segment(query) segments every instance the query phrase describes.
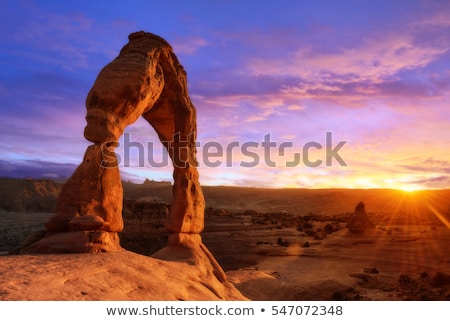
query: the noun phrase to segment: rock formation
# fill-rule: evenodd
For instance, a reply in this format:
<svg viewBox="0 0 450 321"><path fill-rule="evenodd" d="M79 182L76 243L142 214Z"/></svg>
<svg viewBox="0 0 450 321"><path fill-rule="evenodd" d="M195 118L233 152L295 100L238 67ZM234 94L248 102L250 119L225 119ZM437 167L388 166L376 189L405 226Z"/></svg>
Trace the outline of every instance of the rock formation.
<svg viewBox="0 0 450 321"><path fill-rule="evenodd" d="M350 232L355 233L362 233L366 231L374 228L375 226L368 216L365 209L365 205L363 202L359 202L355 208L355 210L353 214L350 218L347 226Z"/></svg>
<svg viewBox="0 0 450 321"><path fill-rule="evenodd" d="M123 47L118 56L101 70L86 99L87 115L84 136L94 144L87 148L83 161L63 187L58 199L55 215L47 221L45 237L24 250L23 253L82 252L100 252L121 250L118 234L123 228L122 210L123 194L116 156L114 152L117 142L127 126L133 123L141 116L154 128L172 160L174 171L173 198L165 225L170 234L167 247L154 255L159 258L178 260L187 258L194 261L209 260L214 269L214 273L219 279L224 280L223 271L203 244L199 234L204 229L204 213L205 201L199 181L197 166L195 141L196 137L196 110L188 95L186 74L169 44L163 39L153 34L141 31L130 34L128 44Z"/></svg>

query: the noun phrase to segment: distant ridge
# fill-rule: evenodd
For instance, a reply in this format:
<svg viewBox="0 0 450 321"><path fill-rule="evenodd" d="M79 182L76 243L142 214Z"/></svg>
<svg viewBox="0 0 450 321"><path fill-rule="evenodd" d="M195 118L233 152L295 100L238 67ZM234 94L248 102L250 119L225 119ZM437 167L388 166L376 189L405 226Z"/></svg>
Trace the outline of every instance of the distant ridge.
<svg viewBox="0 0 450 321"><path fill-rule="evenodd" d="M231 212L243 212L247 210L252 210L263 213L287 212L296 215L307 215L311 213L322 215L332 215L346 213L353 213L355 204L362 201L367 205L371 212L397 213L402 214L420 214L418 218L429 219L432 215L429 205L446 217L450 217L450 189L418 191L409 193L393 189L357 189L335 188L320 189L288 188L267 188L228 186L203 186L203 191L205 195L206 206L219 209L225 209ZM26 179L8 178L2 177L0 181L0 210L11 212L53 212L57 199L64 182L51 179ZM167 203L171 203L172 193L172 183L168 181L156 181L148 179L140 184L123 181L124 198L133 200L150 199Z"/></svg>
<svg viewBox="0 0 450 321"><path fill-rule="evenodd" d="M8 178L2 177L0 180L0 209L5 211L16 212L22 211L27 212L50 212L54 211L55 203L61 189L62 184L49 179L32 179L28 178L24 179Z"/></svg>

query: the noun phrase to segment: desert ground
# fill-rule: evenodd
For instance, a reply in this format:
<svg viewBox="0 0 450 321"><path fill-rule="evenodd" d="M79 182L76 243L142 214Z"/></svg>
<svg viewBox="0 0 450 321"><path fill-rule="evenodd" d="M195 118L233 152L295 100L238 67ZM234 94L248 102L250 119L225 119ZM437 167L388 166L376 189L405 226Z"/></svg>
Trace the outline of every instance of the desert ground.
<svg viewBox="0 0 450 321"><path fill-rule="evenodd" d="M226 272L229 281L247 300L450 300L450 224L450 190L405 192L396 190L300 189L271 189L204 186L206 203L205 228L202 234L202 240ZM0 219L0 285L0 300L30 300L49 299L84 300L120 299L141 300L164 299L157 290L146 291L165 279L155 272L151 285L136 279L159 269L166 278L177 278L168 272L173 266L146 259L164 246L167 239L164 223L171 197L171 183L146 181L143 185L124 182L124 205L123 214L125 226L120 238L129 264L135 263L135 269L128 273L123 264L112 269L115 254L89 255L90 264L105 266L95 273L85 266L76 266L74 259L80 255L28 256L7 255L30 234L43 228L43 223L52 214L51 207L62 184L36 181L22 182L3 180ZM367 215L374 227L355 233L347 227L358 202L364 202ZM57 262L66 266L66 272L58 274L62 279L47 292L43 287L48 276L39 273L39 269L54 270ZM212 298L202 290L196 289L192 297L187 294L193 285L187 284L183 295L173 298L186 299ZM83 276L75 274L75 270L82 271ZM112 278L120 280L108 285ZM75 288L82 283L85 290ZM152 268L141 268L142 263ZM9 189L4 187L5 182L9 184Z"/></svg>

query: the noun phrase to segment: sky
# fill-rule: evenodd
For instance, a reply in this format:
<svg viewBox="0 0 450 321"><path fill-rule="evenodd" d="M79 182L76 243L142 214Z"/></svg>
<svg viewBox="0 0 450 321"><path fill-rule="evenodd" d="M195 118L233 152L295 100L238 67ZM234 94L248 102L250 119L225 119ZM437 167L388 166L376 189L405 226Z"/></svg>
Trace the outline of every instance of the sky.
<svg viewBox="0 0 450 321"><path fill-rule="evenodd" d="M407 1L286 1L170 1L63 1L1 0L0 21L0 176L14 177L57 178L69 177L81 162L89 142L82 136L85 124L85 99L101 68L115 58L126 43L130 33L141 30L157 34L169 42L187 73L190 97L197 110L197 153L201 184L265 187L332 188L396 188L405 190L450 188L450 8L450 1L415 0ZM127 127L116 151L123 180L139 183L146 179L172 181L172 168L153 129L142 119Z"/></svg>

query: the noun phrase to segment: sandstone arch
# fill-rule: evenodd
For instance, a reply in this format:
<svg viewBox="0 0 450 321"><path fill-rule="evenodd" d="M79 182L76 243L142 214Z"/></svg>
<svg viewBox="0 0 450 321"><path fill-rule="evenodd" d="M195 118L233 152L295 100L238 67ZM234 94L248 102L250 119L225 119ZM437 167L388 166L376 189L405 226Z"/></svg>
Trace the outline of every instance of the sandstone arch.
<svg viewBox="0 0 450 321"><path fill-rule="evenodd" d="M168 247L155 255L159 257L194 257L199 250L213 264L215 272L220 278L224 278L223 271L203 244L199 235L204 226L204 211L205 203L196 166L196 110L188 95L186 73L168 43L160 37L150 33L141 31L130 34L128 44L123 47L118 56L101 70L86 98L87 113L86 118L87 124L84 131L85 139L95 143L87 148L83 161L65 184L57 201L56 214L46 222L47 233L44 238L27 248L24 252L99 252L121 250L118 234L123 228L122 211L123 192L114 149L125 128L142 116L156 131L161 141L167 149L174 165L174 173L173 198L165 228L171 233ZM174 247L184 248L173 256Z"/></svg>

